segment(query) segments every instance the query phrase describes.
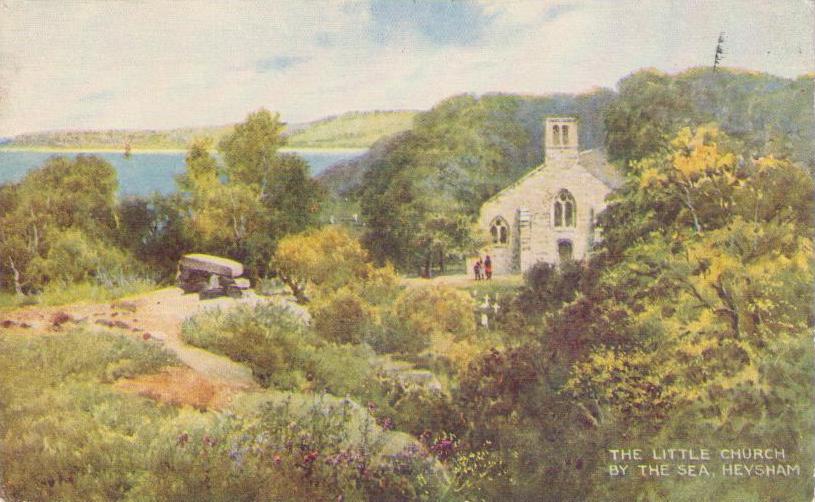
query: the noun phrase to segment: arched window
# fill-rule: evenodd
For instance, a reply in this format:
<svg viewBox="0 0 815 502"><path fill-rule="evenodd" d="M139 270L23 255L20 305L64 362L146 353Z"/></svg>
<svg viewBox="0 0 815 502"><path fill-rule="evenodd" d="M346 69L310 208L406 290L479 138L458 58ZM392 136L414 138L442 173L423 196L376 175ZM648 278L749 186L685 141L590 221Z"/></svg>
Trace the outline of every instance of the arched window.
<svg viewBox="0 0 815 502"><path fill-rule="evenodd" d="M556 145L560 145L561 141L560 127L558 125L554 125L553 128L553 144Z"/></svg>
<svg viewBox="0 0 815 502"><path fill-rule="evenodd" d="M563 145L569 145L569 129L568 125L563 125L562 128L562 141Z"/></svg>
<svg viewBox="0 0 815 502"><path fill-rule="evenodd" d="M573 259L573 246L571 241L567 240L559 240L558 243L558 255L560 262L568 261Z"/></svg>
<svg viewBox="0 0 815 502"><path fill-rule="evenodd" d="M490 226L490 232L493 244L503 245L508 243L509 228L505 219L499 216L494 219Z"/></svg>
<svg viewBox="0 0 815 502"><path fill-rule="evenodd" d="M554 227L576 227L576 205L575 200L569 191L564 189L560 191L554 203Z"/></svg>

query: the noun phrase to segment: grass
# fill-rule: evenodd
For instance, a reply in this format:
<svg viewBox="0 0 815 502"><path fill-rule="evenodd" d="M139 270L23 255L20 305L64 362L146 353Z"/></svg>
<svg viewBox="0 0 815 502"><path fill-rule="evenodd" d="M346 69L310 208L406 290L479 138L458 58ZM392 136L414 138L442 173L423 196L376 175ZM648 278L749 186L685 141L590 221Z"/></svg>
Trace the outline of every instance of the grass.
<svg viewBox="0 0 815 502"><path fill-rule="evenodd" d="M289 136L288 147L332 148L342 147L349 148L369 147L379 139L411 128L416 111L389 111L388 112L348 113L309 124L306 128Z"/></svg>
<svg viewBox="0 0 815 502"><path fill-rule="evenodd" d="M219 414L165 405L136 395L116 391L117 385L133 377L140 380L177 361L157 344L107 333L79 329L62 334L32 335L0 333L0 493L9 500L51 500L74 501L97 500L335 500L343 493L351 500L402 500L418 498L413 494L427 492L423 499L441 500L449 481L438 464L407 434L382 429L369 409L349 399L319 393L286 393L273 390L237 398L233 409ZM433 482L432 486L415 481L420 477Z"/></svg>
<svg viewBox="0 0 815 502"><path fill-rule="evenodd" d="M30 305L56 306L82 302L99 303L148 292L155 289L156 285L153 281L145 279L132 279L118 285L108 286L87 282L64 285L49 285L41 294L20 296L12 293L0 293L0 311L6 311Z"/></svg>
<svg viewBox="0 0 815 502"><path fill-rule="evenodd" d="M519 288L523 285L523 277L519 275L517 276L503 276L497 279L481 281L471 281L468 285L460 287L472 295L478 303L483 302L484 296L488 295L492 302L496 297L502 297L515 294Z"/></svg>

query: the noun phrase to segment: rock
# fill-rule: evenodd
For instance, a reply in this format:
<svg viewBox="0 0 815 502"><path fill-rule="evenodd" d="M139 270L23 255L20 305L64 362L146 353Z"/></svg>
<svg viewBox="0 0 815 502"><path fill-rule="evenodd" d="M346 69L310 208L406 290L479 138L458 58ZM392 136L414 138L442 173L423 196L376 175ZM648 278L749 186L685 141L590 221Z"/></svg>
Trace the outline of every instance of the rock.
<svg viewBox="0 0 815 502"><path fill-rule="evenodd" d="M64 324L68 322L72 322L75 320L73 316L63 311L59 311L52 316L50 321L53 327L57 328Z"/></svg>
<svg viewBox="0 0 815 502"><path fill-rule="evenodd" d="M138 307L136 303L128 301L116 301L110 304L112 309L128 311L129 312L136 312Z"/></svg>

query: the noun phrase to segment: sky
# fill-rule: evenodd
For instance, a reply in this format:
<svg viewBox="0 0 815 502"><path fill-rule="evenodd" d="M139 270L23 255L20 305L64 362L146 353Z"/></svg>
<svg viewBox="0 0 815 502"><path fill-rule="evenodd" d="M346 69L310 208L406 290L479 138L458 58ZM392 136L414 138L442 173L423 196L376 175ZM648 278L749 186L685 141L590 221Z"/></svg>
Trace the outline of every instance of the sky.
<svg viewBox="0 0 815 502"><path fill-rule="evenodd" d="M0 0L0 136L52 129L155 129L233 123L262 106L279 113L285 122L298 123L355 110L427 109L452 94L500 92L534 94L585 92L596 87L614 88L619 79L645 66L673 73L692 66L712 66L717 36L724 31L725 65L767 72L791 78L813 71L813 0L552 0L456 1L386 0L268 1L179 0Z"/></svg>

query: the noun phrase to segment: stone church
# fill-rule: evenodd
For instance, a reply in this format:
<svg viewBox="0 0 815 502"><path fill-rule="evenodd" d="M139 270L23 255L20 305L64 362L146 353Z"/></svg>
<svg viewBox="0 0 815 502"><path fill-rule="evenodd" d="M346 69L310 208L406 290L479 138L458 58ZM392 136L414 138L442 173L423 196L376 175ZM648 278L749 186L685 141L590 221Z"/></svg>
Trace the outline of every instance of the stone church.
<svg viewBox="0 0 815 502"><path fill-rule="evenodd" d="M490 255L495 275L523 272L539 261L556 264L566 259L578 260L585 257L598 237L594 224L595 218L606 206L605 199L610 192L622 184L622 177L607 161L602 152L596 150L578 151L578 124L575 118L546 118L544 133L544 163L533 170L485 202L480 211L478 226L489 243L480 251L481 258ZM475 259L469 259L467 270L471 272Z"/></svg>

